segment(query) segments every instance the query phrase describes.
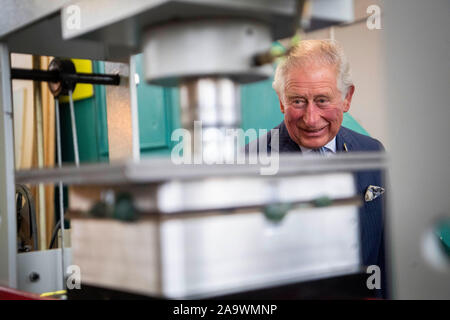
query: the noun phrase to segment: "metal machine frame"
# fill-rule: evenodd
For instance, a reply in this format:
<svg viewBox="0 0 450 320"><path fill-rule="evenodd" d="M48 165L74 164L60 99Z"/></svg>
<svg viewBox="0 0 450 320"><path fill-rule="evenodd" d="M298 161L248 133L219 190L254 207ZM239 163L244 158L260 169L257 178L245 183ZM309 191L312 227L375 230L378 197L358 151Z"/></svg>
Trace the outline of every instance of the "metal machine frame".
<svg viewBox="0 0 450 320"><path fill-rule="evenodd" d="M387 241L390 245L392 292L394 298L450 298L450 269L438 270L432 266L424 254L423 237L438 219L449 217L448 189L450 174L448 169L449 149L444 147L448 145L449 131L447 121L450 110L446 104L450 100L449 91L446 86L450 81L448 70L440 63L450 50L450 41L441 41L437 47L433 38L448 39L448 18L445 14L450 11L449 1L439 0L432 11L424 1L398 0L386 3L386 41L385 56L389 57L387 77L388 89L388 103L393 104L389 125L393 149L390 154L389 175L392 188L389 206ZM132 12L133 7L139 11L143 1L113 1L118 5L127 7L124 24L116 24L120 19L116 13L109 19L89 20L92 24L79 31L61 30L62 19L59 10L73 3L69 1L53 2L34 0L25 5L34 7L23 15L11 14L11 20L0 20L0 171L0 285L17 288L17 277L16 219L14 189L15 181L61 181L75 183L101 176L102 170L111 173L110 178L116 180L127 176L126 167L111 167L93 166L44 171L14 172L13 116L10 65L10 52L62 55L103 60L120 60L138 49L138 43L132 41L126 46L119 45L129 40L127 31L133 31L139 21L139 16ZM336 165L353 170L384 167L384 158L349 157L321 160L317 166L308 166L308 160L301 161L293 172L308 173L327 170ZM26 12L21 10L23 3L12 0L3 0L2 7L4 12ZM256 11L275 6L272 1L256 2L245 0L246 4ZM425 112L411 91L411 85L416 93L423 89L427 98L418 101L436 108ZM111 35L118 26L125 26L117 44ZM411 140L417 141L423 149L411 156ZM111 10L116 6L98 0L97 5ZM169 5L171 1L149 1L144 5L151 6L162 3ZM430 162L430 154L438 154L439 160L434 159L431 166L422 165ZM188 175L207 174L208 168L200 171L189 171ZM210 1L186 1L177 2L203 4ZM278 19L286 13L284 9L274 10L279 13ZM153 173L144 178L148 180L159 178ZM420 81L423 69L427 83ZM224 172L233 169L238 173L240 168L223 168ZM414 39L410 38L411 30L417 31ZM426 61L422 58L430 53L434 55ZM436 78L425 73L430 70L435 73ZM285 0L285 4L290 8L293 2ZM431 190L433 194L424 194L424 189ZM436 33L430 36L426 30L431 30ZM84 5L89 1L80 1L79 5ZM415 64L419 61L422 65L422 69ZM56 34L47 38L44 34ZM215 3L227 4L224 0ZM91 177L92 172L100 174ZM86 174L77 178L78 173ZM175 176L181 172L171 173ZM423 127L427 130L417 130Z"/></svg>

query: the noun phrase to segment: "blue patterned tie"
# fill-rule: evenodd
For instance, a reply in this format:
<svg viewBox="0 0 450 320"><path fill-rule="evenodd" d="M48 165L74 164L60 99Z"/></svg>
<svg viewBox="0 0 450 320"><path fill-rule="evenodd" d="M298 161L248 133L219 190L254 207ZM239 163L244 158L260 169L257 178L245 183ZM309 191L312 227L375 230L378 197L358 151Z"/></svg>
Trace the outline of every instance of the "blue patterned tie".
<svg viewBox="0 0 450 320"><path fill-rule="evenodd" d="M313 152L317 154L319 154L323 156L324 156L326 152L324 147L320 147L322 148L313 149Z"/></svg>

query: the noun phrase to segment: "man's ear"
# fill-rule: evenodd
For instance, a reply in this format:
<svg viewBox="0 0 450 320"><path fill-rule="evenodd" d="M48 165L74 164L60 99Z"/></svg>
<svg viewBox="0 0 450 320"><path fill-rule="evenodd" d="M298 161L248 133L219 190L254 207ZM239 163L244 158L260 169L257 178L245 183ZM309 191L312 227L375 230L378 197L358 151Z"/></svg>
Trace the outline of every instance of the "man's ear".
<svg viewBox="0 0 450 320"><path fill-rule="evenodd" d="M344 99L344 112L348 112L348 111L350 108L351 103L352 99L355 89L354 85L351 85L348 89L347 93Z"/></svg>
<svg viewBox="0 0 450 320"><path fill-rule="evenodd" d="M283 103L281 98L279 98L280 105L280 109L283 114L285 113L285 107Z"/></svg>

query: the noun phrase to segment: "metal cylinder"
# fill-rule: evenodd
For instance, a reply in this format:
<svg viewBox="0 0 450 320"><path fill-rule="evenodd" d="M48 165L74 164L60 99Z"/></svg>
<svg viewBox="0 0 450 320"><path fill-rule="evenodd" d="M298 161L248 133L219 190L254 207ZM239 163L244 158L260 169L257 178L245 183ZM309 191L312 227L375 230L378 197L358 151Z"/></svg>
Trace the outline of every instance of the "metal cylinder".
<svg viewBox="0 0 450 320"><path fill-rule="evenodd" d="M155 84L167 86L177 86L187 78L212 77L229 77L239 83L246 83L266 79L271 75L273 70L271 65L254 66L254 56L270 49L272 42L270 26L262 22L242 19L199 19L165 24L150 28L145 31L145 37L143 45L145 65L145 75L146 81Z"/></svg>
<svg viewBox="0 0 450 320"><path fill-rule="evenodd" d="M189 134L190 140L184 146L184 152L189 152L198 160L193 162L226 163L233 161L240 149L236 137L233 133L241 127L241 118L239 86L236 82L228 78L198 78L184 81L180 85L180 95L181 117L182 126Z"/></svg>

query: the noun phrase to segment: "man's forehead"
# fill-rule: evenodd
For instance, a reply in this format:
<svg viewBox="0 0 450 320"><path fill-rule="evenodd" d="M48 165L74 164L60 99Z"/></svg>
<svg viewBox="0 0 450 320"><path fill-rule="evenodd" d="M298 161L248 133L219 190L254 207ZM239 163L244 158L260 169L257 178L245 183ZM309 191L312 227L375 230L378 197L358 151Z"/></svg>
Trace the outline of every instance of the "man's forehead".
<svg viewBox="0 0 450 320"><path fill-rule="evenodd" d="M287 71L286 83L290 82L299 83L336 83L337 77L337 71L335 66L327 65L321 65L311 64L313 65L294 67Z"/></svg>
<svg viewBox="0 0 450 320"><path fill-rule="evenodd" d="M308 92L312 90L315 92L324 93L331 93L337 90L335 82L331 81L296 81L296 79L286 82L285 90L286 94L296 94L300 92Z"/></svg>
<svg viewBox="0 0 450 320"><path fill-rule="evenodd" d="M306 67L298 67L290 69L287 73L285 81L285 92L289 91L307 89L331 91L337 91L337 85L336 68L332 66L311 66L310 68Z"/></svg>

